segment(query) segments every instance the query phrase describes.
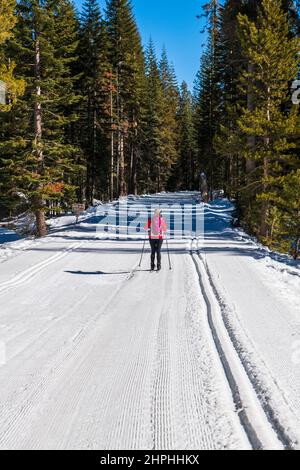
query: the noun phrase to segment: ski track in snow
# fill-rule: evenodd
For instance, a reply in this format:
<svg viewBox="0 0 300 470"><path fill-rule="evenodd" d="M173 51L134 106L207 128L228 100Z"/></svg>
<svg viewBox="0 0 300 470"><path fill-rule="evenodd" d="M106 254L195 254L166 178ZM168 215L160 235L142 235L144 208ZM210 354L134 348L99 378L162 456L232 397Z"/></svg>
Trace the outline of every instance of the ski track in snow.
<svg viewBox="0 0 300 470"><path fill-rule="evenodd" d="M263 331L256 339L247 328L247 319L240 318L242 311L233 310L233 295L226 290L235 280L225 274L228 269L225 258L233 247L248 249L249 241L229 228L231 207L225 200L204 208L210 222L207 240L200 250L205 258L204 262L195 258L200 246L191 239L169 241L173 270L169 272L165 248L163 253L164 269L158 274L148 272L149 248L145 254L142 268L137 267L143 243L139 236L130 240L97 231L97 210L86 213L81 224L61 227L57 219L54 232L40 242L23 243L18 255L9 256L0 267L0 339L6 350L6 364L0 366L0 449L247 449L255 446L245 423L245 415L263 448L283 448L281 431L288 436L288 446L297 447L298 399L293 390L285 390L268 355L263 356L261 342ZM190 204L196 194L187 192L128 199L133 207L150 202L163 204L172 203ZM211 303L217 334L241 395L237 407L236 390L231 383L212 330L207 302ZM276 264L265 265L260 262L259 270L261 278L271 271L281 275ZM221 253L225 271L221 289L219 276L224 275L215 253L216 247ZM258 366L268 379L255 381ZM207 300L199 283L199 269L202 274ZM252 279L249 268L245 265L243 279ZM289 328L295 325L296 314L289 319ZM296 286L294 278L289 286L291 293ZM297 377L291 383L298 392ZM212 270L211 279L205 269L205 265ZM198 218L203 214L203 207L199 205ZM215 290L210 288L209 281L214 282ZM113 206L100 208L103 213ZM257 357L250 347L256 347ZM281 285L277 277L277 288ZM241 328L235 326L239 320ZM234 304L235 309L243 308Z"/></svg>

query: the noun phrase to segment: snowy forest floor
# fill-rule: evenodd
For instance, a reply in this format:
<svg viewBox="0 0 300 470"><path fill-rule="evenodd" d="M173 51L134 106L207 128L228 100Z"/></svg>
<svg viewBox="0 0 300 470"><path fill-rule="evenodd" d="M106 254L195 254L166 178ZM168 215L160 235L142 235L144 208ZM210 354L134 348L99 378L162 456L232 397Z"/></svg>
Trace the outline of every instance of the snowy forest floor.
<svg viewBox="0 0 300 470"><path fill-rule="evenodd" d="M257 244L244 233L230 227L232 207L227 200L218 200L209 205L197 204L193 192L126 198L114 204L101 205L86 212L75 226L73 216L52 220L50 235L40 240L20 240L0 246L0 449L6 449L258 449L300 448L300 266L288 258L276 256ZM139 228L146 222L149 210L161 205L170 230L168 242L173 270L169 270L166 242L163 247L163 270L159 273L150 273L148 241L141 268L139 262L145 235Z"/></svg>

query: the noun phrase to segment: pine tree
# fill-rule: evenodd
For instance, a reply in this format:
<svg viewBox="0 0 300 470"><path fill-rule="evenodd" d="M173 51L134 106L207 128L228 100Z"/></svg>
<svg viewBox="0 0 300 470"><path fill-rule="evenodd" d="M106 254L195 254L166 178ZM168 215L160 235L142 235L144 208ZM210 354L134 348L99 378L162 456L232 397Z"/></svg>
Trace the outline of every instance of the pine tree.
<svg viewBox="0 0 300 470"><path fill-rule="evenodd" d="M4 139L0 143L4 171L9 175L10 186L8 194L17 201L20 194L26 199L29 207L36 214L37 230L39 236L46 234L45 215L49 205L58 205L63 199L67 203L72 197L73 187L70 182L77 168L75 164L79 150L66 141L67 129L76 118L70 111L73 105L78 99L73 90L74 78L71 74L71 65L76 59L75 52L77 47L75 11L69 0L49 1L21 0L17 8L18 20L15 31L15 38L10 40L9 51L17 60L16 72L25 78L27 86L25 95L10 113L3 113L2 122Z"/></svg>
<svg viewBox="0 0 300 470"><path fill-rule="evenodd" d="M168 180L172 173L172 170L178 159L178 154L177 150L178 144L178 131L176 118L179 104L179 93L177 79L173 65L169 63L167 53L164 47L159 65L159 70L163 93L163 108L162 112L163 116L162 130L163 152L158 165L159 179L159 190L166 189Z"/></svg>
<svg viewBox="0 0 300 470"><path fill-rule="evenodd" d="M291 108L291 104L289 86L295 72L295 55L293 61L294 72L289 73L288 66L285 75L281 71L287 66L284 62L285 50L287 51L287 62L291 61L291 39L296 37L299 17L296 13L294 1L277 2L278 15L270 17L268 26L265 13L265 24L262 26L262 4L249 0L243 3L233 0L229 0L225 3L222 15L221 35L222 115L221 125L214 142L217 153L225 158L226 170L224 185L230 195L236 199L241 217L246 228L258 235L266 234L261 238L273 247L284 246L288 247L289 243L288 231L282 222L289 217L284 213L282 195L284 181L288 181L291 169L299 166L299 145L296 110ZM240 48L241 37L239 22L239 14L246 15L251 26L246 26L248 37L243 41L244 49ZM263 120L263 116L258 116L258 109L265 107L268 100L274 106L270 112L271 124ZM270 138L270 161L264 160L267 138ZM273 77L273 83L268 96L265 89L268 76ZM271 68L267 68L266 64L258 61L263 57L270 60ZM264 179L264 163L268 163L269 177ZM257 42L255 45L250 37L250 29ZM244 122L252 115L251 126ZM264 75L258 76L258 67L263 70ZM273 34L275 39L273 49L270 38ZM275 47L282 41L283 46L276 51ZM268 40L262 35L262 31L269 35ZM263 126L258 130L254 127L259 123ZM277 3L271 2L269 6L274 8ZM266 128L269 128L270 136L266 136ZM252 54L248 54L248 48L252 48ZM279 94L274 93L274 89L278 89ZM274 110L278 111L277 117Z"/></svg>
<svg viewBox="0 0 300 470"><path fill-rule="evenodd" d="M110 50L109 59L112 66L112 72L116 79L116 88L113 98L113 107L116 118L116 145L117 163L116 167L117 181L117 194L121 196L126 195L129 185L134 186L136 178L135 174L137 166L138 150L137 148L139 140L138 135L141 130L142 102L144 73L144 58L140 35L135 20L132 9L132 3L128 0L108 0L106 13L107 29L110 45Z"/></svg>
<svg viewBox="0 0 300 470"><path fill-rule="evenodd" d="M78 51L78 70L81 74L79 88L83 98L80 109L80 119L78 131L81 144L84 150L87 170L87 178L82 197L91 203L94 197L107 196L107 183L109 159L109 133L112 123L112 112L110 104L110 97L114 83L108 56L108 39L105 22L102 17L99 5L97 0L87 0L83 5L83 9L80 21L80 39Z"/></svg>
<svg viewBox="0 0 300 470"><path fill-rule="evenodd" d="M238 115L238 105L242 102L245 106L245 96L241 97L239 86L239 78L242 70L245 65L244 60L240 46L240 41L238 35L238 25L237 14L244 10L244 7L239 0L227 0L225 3L221 13L220 40L220 60L221 92L220 96L221 112L220 127L225 126L228 131L225 140L223 136L219 140L219 129L214 142L218 154L224 158L224 185L225 193L230 197L236 197L236 192L240 183L240 179L244 171L240 156L240 146L233 143L232 138L237 125L236 122Z"/></svg>
<svg viewBox="0 0 300 470"><path fill-rule="evenodd" d="M279 190L272 195L272 204L269 209L268 218L269 228L268 246L274 250L291 254L296 260L300 253L300 171L299 169L281 177L277 177L274 181Z"/></svg>
<svg viewBox="0 0 300 470"><path fill-rule="evenodd" d="M0 111L9 110L11 106L15 102L18 95L22 95L24 91L25 85L24 81L16 78L14 75L15 64L5 53L5 43L13 36L13 29L16 23L16 17L14 11L16 4L16 0L1 0L0 7L0 85L2 86L4 98L8 97L7 102L0 103Z"/></svg>
<svg viewBox="0 0 300 470"><path fill-rule="evenodd" d="M270 234L270 227L268 221L270 208L276 177L280 177L282 173L287 173L294 163L293 152L295 145L293 139L299 130L298 124L297 109L286 109L286 104L290 98L289 84L297 75L298 63L299 39L291 38L287 14L282 9L280 0L263 0L256 23L252 21L246 16L239 15L242 45L245 56L253 66L244 73L242 81L252 86L254 100L254 109L244 109L238 124L242 132L246 135L256 136L255 149L251 146L243 152L246 159L255 161L258 199L260 203L261 218L259 232L261 237L267 239Z"/></svg>
<svg viewBox="0 0 300 470"><path fill-rule="evenodd" d="M14 13L14 9L16 5L15 0L2 0L0 7L0 44L2 44L10 38L12 34L12 30L16 22L16 18Z"/></svg>
<svg viewBox="0 0 300 470"><path fill-rule="evenodd" d="M157 191L160 186L160 164L163 158L163 135L162 131L163 117L163 100L164 94L156 55L154 45L151 38L146 51L146 90L144 116L144 123L143 156L142 189L146 191Z"/></svg>
<svg viewBox="0 0 300 470"><path fill-rule="evenodd" d="M193 115L193 104L192 95L189 91L186 82L182 82L181 88L178 113L177 114L178 142L178 148L179 158L176 167L176 178L175 180L176 184L174 189L191 190L196 189L195 172L196 165L195 158L196 160L194 138Z"/></svg>
<svg viewBox="0 0 300 470"><path fill-rule="evenodd" d="M213 0L204 6L205 15L208 19L208 38L207 47L202 57L200 70L195 81L194 97L195 109L194 121L196 138L196 146L198 154L198 163L200 171L206 173L210 188L210 192L218 186L222 180L222 169L220 163L217 158L213 143L220 121L220 114L221 108L220 97L221 93L220 82L220 25L219 21L220 17L220 5L217 0Z"/></svg>
<svg viewBox="0 0 300 470"><path fill-rule="evenodd" d="M278 248L282 251L286 251L292 254L295 260L299 257L300 253L300 168L287 176L282 178L280 182L281 190L279 194L279 197L276 201L276 206L273 207L280 212L278 232L277 237L274 237L276 241L276 248Z"/></svg>
<svg viewBox="0 0 300 470"><path fill-rule="evenodd" d="M239 204L239 188L248 184L252 173L253 162L244 160L241 156L240 148L247 144L253 147L255 141L254 136L248 136L243 143L235 137L238 132L237 120L239 116L239 108L242 106L253 110L253 94L251 88L248 83L247 89L247 93L241 95L240 84L240 77L243 70L251 67L243 54L240 44L238 16L239 13L247 14L249 18L255 19L257 10L257 2L253 0L242 2L238 0L226 0L220 14L220 27L219 54L220 86L220 121L218 130L214 139L214 146L217 153L223 160L222 166L224 170L223 179L223 185L226 195L236 199ZM250 191L248 196L251 198Z"/></svg>

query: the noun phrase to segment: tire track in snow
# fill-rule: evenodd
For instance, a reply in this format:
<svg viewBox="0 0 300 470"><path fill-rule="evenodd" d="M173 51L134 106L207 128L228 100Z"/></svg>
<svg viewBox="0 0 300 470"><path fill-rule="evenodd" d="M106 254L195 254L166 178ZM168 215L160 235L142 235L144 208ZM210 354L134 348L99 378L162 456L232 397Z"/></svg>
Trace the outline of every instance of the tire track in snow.
<svg viewBox="0 0 300 470"><path fill-rule="evenodd" d="M231 341L221 315L221 307L210 283L198 250L192 245L190 254L198 276L201 291L206 304L208 321L214 342L221 362L232 393L234 404L242 425L254 450L259 450L267 448L275 449L282 449L287 446L281 437L272 426L262 407L254 389L245 371L239 356Z"/></svg>
<svg viewBox="0 0 300 470"><path fill-rule="evenodd" d="M213 432L208 433L206 428L215 429L215 423L209 425L208 420L209 410L213 408L207 401L207 394L203 392L207 387L205 380L206 372L209 377L209 368L207 365L207 357L202 361L201 368L201 375L199 372L199 354L202 354L198 349L200 328L195 330L192 326L193 322L193 317L197 311L197 299L192 302L187 304L183 321L182 329L178 330L178 342L181 347L178 359L181 364L182 376L181 384L182 394L184 398L183 403L186 419L190 425L187 430L187 442L196 442L197 448L212 449L217 448L212 438ZM192 289L190 276L187 272L184 284L187 298L192 299L194 296L194 289ZM184 354L184 350L188 356L185 362L183 359ZM185 366L188 361L189 367ZM205 374L203 372L205 366ZM184 337L182 332L185 332ZM190 346L187 349L186 345Z"/></svg>
<svg viewBox="0 0 300 470"><path fill-rule="evenodd" d="M268 420L273 429L286 450L294 450L294 441L288 435L278 419L274 410L268 400L264 400L262 390L258 389L258 385L249 366L241 353L238 341L233 331L229 326L225 318L225 306L223 301L220 296L216 286L213 281L211 273L208 266L204 261L199 251L197 249L197 255L205 270L207 277L215 298L217 300L221 314L223 323L227 331L232 344L239 357L240 361L255 392L255 393Z"/></svg>
<svg viewBox="0 0 300 470"><path fill-rule="evenodd" d="M22 272L18 274L10 280L0 283L0 295L7 293L11 289L17 287L22 286L33 279L36 275L48 267L52 264L60 260L84 244L82 243L76 243L67 248L61 252L39 263L38 263Z"/></svg>

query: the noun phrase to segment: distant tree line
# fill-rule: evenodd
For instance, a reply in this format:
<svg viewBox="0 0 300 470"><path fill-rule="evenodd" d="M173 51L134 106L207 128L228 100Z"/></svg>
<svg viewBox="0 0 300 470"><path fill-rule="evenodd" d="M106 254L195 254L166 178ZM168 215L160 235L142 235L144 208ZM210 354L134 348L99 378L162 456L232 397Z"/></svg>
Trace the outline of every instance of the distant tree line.
<svg viewBox="0 0 300 470"><path fill-rule="evenodd" d="M173 64L169 62L166 49L158 59L152 39L144 49L130 0L107 0L105 11L101 11L97 0L86 0L79 14L70 0L2 0L0 8L0 78L7 86L7 102L0 106L0 213L9 214L22 207L36 213L38 235L46 234L45 218L47 211L68 208L75 201L90 204L96 199L109 200L131 194L169 190L198 189L200 172L206 174L211 198L215 190L224 189L226 196L236 200L238 211L245 228L273 248L290 252L297 258L300 246L300 156L299 105L292 103L292 84L299 76L299 2L290 0L210 0L204 7L207 40L194 90L190 92L186 83L178 84Z"/></svg>
<svg viewBox="0 0 300 470"><path fill-rule="evenodd" d="M195 160L192 130L192 97L185 83L179 88L173 65L169 63L166 49L158 60L152 40L144 51L130 0L107 0L104 15L100 10L97 0L86 0L79 15L70 0L7 0L5 14L8 18L0 37L1 74L4 69L8 93L6 106L2 106L0 114L0 204L2 214L12 213L20 206L35 212L39 236L46 233L45 218L47 211L68 207L75 201L91 204L96 199L106 200L137 193L159 191L178 186L195 187ZM178 171L181 167L185 172L184 181ZM189 168L184 164L187 155Z"/></svg>
<svg viewBox="0 0 300 470"><path fill-rule="evenodd" d="M218 188L224 189L227 196L236 200L240 218L245 228L273 249L289 252L296 258L300 251L300 146L299 105L292 100L294 82L299 76L299 55L300 49L299 30L299 3L291 0L227 0L223 2L212 0L204 6L207 19L208 39L196 85L195 96L196 160L206 173L211 192Z"/></svg>

